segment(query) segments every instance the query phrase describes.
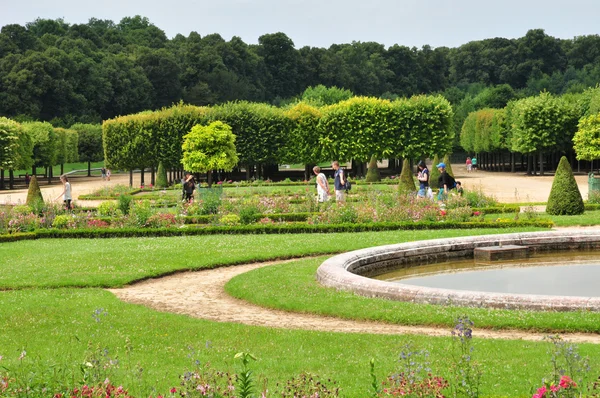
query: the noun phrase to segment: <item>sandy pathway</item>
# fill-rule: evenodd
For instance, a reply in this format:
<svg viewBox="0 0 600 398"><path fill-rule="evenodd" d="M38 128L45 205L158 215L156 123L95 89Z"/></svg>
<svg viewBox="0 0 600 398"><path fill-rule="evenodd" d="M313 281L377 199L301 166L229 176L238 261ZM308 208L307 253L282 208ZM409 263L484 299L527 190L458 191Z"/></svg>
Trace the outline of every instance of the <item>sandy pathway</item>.
<svg viewBox="0 0 600 398"><path fill-rule="evenodd" d="M160 311L182 314L218 322L232 322L250 325L290 329L298 329L331 332L382 334L406 334L436 336L450 336L450 330L446 328L395 325L375 322L346 320L338 318L273 310L261 307L230 297L224 290L224 285L235 276L262 267L274 264L273 262L265 262L206 270L195 272L187 272L145 281L120 289L108 289L123 301L147 306ZM515 331L490 331L477 329L474 333L478 337L494 339L518 339L534 341L541 341L546 334ZM570 342L600 344L600 334L563 334Z"/></svg>

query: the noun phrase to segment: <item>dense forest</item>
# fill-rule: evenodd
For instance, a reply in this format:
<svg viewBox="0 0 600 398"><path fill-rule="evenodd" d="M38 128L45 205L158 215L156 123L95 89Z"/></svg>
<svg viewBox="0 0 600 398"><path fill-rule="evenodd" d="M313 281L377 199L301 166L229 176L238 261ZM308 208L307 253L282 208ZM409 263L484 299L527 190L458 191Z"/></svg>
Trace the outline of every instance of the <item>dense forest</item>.
<svg viewBox="0 0 600 398"><path fill-rule="evenodd" d="M168 39L164 32L143 16L123 18L118 24L108 20L91 19L87 24L70 24L62 20L39 19L24 26L15 24L3 26L0 33L0 115L19 121L38 120L49 121L55 126L67 127L77 122L94 123L113 117L171 105L180 101L195 105L213 105L235 100L245 100L280 105L295 101L308 87L320 85L341 87L355 94L393 99L418 94L442 94L454 106L456 134L460 131L463 121L470 112L486 107L503 108L509 100L535 95L544 90L554 94L577 93L600 82L600 35L588 35L566 40L552 37L540 29L531 30L523 37L516 39L495 38L470 42L457 48L407 47L399 44L389 47L373 42L357 42L333 45L328 48L308 47L297 49L292 40L283 33L266 34L258 38L258 45L245 44L238 36L226 41L218 34L202 36L194 32Z"/></svg>

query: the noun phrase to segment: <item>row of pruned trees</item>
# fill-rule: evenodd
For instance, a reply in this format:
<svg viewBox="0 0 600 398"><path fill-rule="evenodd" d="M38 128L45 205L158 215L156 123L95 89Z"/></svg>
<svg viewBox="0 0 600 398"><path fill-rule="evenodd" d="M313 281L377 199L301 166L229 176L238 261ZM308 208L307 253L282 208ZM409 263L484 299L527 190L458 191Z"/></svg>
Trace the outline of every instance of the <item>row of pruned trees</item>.
<svg viewBox="0 0 600 398"><path fill-rule="evenodd" d="M90 171L90 162L103 160L101 125L76 124L67 129L54 127L48 122L32 122L20 123L4 117L0 117L0 189L4 189L5 183L5 169L9 174L9 187L13 189L15 176L14 170L31 170L31 174L36 175L38 167L44 168L44 174L50 183L53 166L61 164L61 175L65 163L88 161L88 175Z"/></svg>
<svg viewBox="0 0 600 398"><path fill-rule="evenodd" d="M103 137L106 163L111 167L128 170L150 168L154 169L161 162L168 169L181 171L182 147L183 137L196 125L207 125L215 121L220 121L230 126L236 137L236 145L240 166L246 169L247 177L267 178L277 164L288 163L300 163L309 166L320 162L336 159L364 164L373 156L380 158L398 157L409 158L421 158L450 152L453 139L451 131L452 109L448 101L440 96L416 96L408 99L388 100L369 97L354 97L328 106L317 106L302 101L286 108L279 108L261 103L233 102L211 107L199 107L181 104L154 112L145 112L108 120L103 123Z"/></svg>
<svg viewBox="0 0 600 398"><path fill-rule="evenodd" d="M514 172L520 159L523 168L526 161L528 174L539 172L543 175L545 167L554 167L558 162L559 155L566 154L574 158L575 152L579 153L585 150L586 145L580 145L580 149L574 148L573 140L581 119L600 113L600 87L589 89L582 93L557 96L544 92L538 95L509 102L505 107L500 109L488 108L479 110L469 114L463 124L460 136L460 144L465 151L477 154L480 166L485 169L500 170L509 169ZM594 157L579 155L578 159L594 160Z"/></svg>

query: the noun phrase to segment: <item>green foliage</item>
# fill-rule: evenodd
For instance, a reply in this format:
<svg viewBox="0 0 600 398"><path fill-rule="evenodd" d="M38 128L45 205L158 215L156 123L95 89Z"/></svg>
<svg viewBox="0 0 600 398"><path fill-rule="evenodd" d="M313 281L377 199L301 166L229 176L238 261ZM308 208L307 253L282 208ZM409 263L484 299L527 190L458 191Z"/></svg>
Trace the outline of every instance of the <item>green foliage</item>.
<svg viewBox="0 0 600 398"><path fill-rule="evenodd" d="M0 116L0 169L14 169L18 160L19 138L22 134L21 125L14 121Z"/></svg>
<svg viewBox="0 0 600 398"><path fill-rule="evenodd" d="M219 218L219 223L226 226L235 226L240 224L241 223L241 219L239 215L235 214L228 214L223 216Z"/></svg>
<svg viewBox="0 0 600 398"><path fill-rule="evenodd" d="M59 229L66 229L69 223L70 217L71 216L65 215L57 215L54 219L54 220L52 224L53 227Z"/></svg>
<svg viewBox="0 0 600 398"><path fill-rule="evenodd" d="M369 182L376 182L381 180L381 178L379 170L377 164L377 159L375 155L372 155L368 165L368 169L366 177L366 181Z"/></svg>
<svg viewBox="0 0 600 398"><path fill-rule="evenodd" d="M305 89L302 95L302 101L313 106L320 107L328 105L332 105L351 98L355 95L349 90L345 89L341 89L335 86L331 87L326 87L320 84L314 87L311 86Z"/></svg>
<svg viewBox="0 0 600 398"><path fill-rule="evenodd" d="M254 223L260 219L261 214L258 208L254 205L242 205L239 211L240 224L246 225Z"/></svg>
<svg viewBox="0 0 600 398"><path fill-rule="evenodd" d="M437 189L438 187L438 180L440 176L440 173L436 166L440 163L440 160L438 156L436 156L438 155L434 156L432 166L430 172L430 185L433 189Z"/></svg>
<svg viewBox="0 0 600 398"><path fill-rule="evenodd" d="M159 162L156 179L156 187L161 188L166 188L168 185L167 172L162 162L163 161Z"/></svg>
<svg viewBox="0 0 600 398"><path fill-rule="evenodd" d="M511 148L514 152L529 153L564 147L569 144L577 128L577 114L573 106L561 99L544 92L538 96L525 98L516 102L511 112L512 141Z"/></svg>
<svg viewBox="0 0 600 398"><path fill-rule="evenodd" d="M207 126L196 125L192 128L191 132L183 137L183 154L182 163L185 169L195 172L207 172L219 169L230 171L237 165L238 161L235 144L236 137L232 132L231 127L224 123L217 121Z"/></svg>
<svg viewBox="0 0 600 398"><path fill-rule="evenodd" d="M129 214L132 201L133 201L133 197L130 195L119 195L117 201L118 205L118 209L120 210L122 214L127 215Z"/></svg>
<svg viewBox="0 0 600 398"><path fill-rule="evenodd" d="M594 160L600 158L600 113L579 119L578 130L573 137L574 149L577 154L577 159L582 160Z"/></svg>
<svg viewBox="0 0 600 398"><path fill-rule="evenodd" d="M410 161L407 159L403 160L402 170L399 179L399 184L398 188L400 193L415 193L416 189L415 183L410 165Z"/></svg>
<svg viewBox="0 0 600 398"><path fill-rule="evenodd" d="M78 135L78 156L80 161L87 162L98 162L104 160L104 155L102 139L102 127L98 124L88 124L78 123L71 126L70 129L76 131Z"/></svg>
<svg viewBox="0 0 600 398"><path fill-rule="evenodd" d="M56 151L56 163L59 164L71 163L79 161L78 148L78 141L79 137L77 131L69 129L59 128L54 129L57 138Z"/></svg>
<svg viewBox="0 0 600 398"><path fill-rule="evenodd" d="M57 154L58 140L54 128L50 123L44 122L28 122L22 124L24 131L32 138L33 146L33 161L35 166L50 167L57 164Z"/></svg>
<svg viewBox="0 0 600 398"><path fill-rule="evenodd" d="M26 202L27 205L31 205L35 202L39 202L43 203L44 201L36 176L32 176L30 182L27 195Z"/></svg>
<svg viewBox="0 0 600 398"><path fill-rule="evenodd" d="M550 195L547 202L546 213L554 215L574 215L583 214L584 210L583 200L575 179L570 165L566 157L563 156L560 161L555 174Z"/></svg>
<svg viewBox="0 0 600 398"><path fill-rule="evenodd" d="M453 173L451 164L450 159L450 155L448 154L446 154L443 159L443 163L447 164L446 165L446 172L453 177L454 177L454 173Z"/></svg>
<svg viewBox="0 0 600 398"><path fill-rule="evenodd" d="M283 159L287 162L293 163L314 164L319 162L325 160L319 143L320 133L318 126L321 115L321 111L316 107L303 102L299 102L285 111L285 115L291 122L291 126L288 141L285 148L285 153Z"/></svg>

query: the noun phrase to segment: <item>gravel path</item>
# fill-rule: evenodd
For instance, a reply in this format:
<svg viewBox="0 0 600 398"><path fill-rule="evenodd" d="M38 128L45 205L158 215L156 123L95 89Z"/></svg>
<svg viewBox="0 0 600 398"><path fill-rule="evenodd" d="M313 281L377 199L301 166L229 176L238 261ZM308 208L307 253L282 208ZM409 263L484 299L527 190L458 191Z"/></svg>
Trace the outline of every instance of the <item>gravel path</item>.
<svg viewBox="0 0 600 398"><path fill-rule="evenodd" d="M274 261L219 268L194 272L187 272L145 281L120 289L108 289L122 300L131 303L144 305L159 311L170 312L218 322L231 322L257 326L291 329L298 329L331 332L381 334L406 334L436 336L450 336L450 330L446 328L395 325L376 322L347 320L338 318L274 310L261 307L230 297L224 290L225 284L233 277L251 270L275 264ZM533 341L541 341L546 334L517 331L497 331L476 329L476 337L495 339L519 339ZM573 343L600 343L600 335L575 333L562 336Z"/></svg>

